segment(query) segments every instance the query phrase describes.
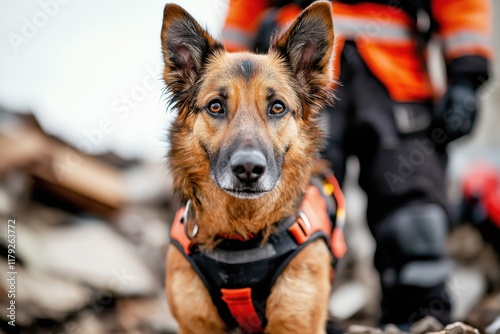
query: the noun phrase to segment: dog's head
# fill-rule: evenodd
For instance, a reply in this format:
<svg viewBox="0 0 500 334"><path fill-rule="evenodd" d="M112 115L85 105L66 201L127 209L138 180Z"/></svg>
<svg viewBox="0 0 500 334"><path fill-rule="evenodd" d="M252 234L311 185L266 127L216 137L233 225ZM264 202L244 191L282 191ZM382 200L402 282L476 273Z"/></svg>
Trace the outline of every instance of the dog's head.
<svg viewBox="0 0 500 334"><path fill-rule="evenodd" d="M331 61L334 36L330 3L324 2L314 3L304 11L282 36L275 40L266 56L249 53L226 53L222 44L212 38L187 12L177 5L170 4L165 7L162 34L162 49L165 63L164 78L173 103L178 112L170 131L170 144L169 163L178 189L188 198L192 192L208 189L215 195L228 196L234 199L255 199L274 192L279 197L289 184L303 193L309 180L312 165L323 141L323 135L319 125L318 116L321 109L333 101L330 89L331 73Z"/></svg>

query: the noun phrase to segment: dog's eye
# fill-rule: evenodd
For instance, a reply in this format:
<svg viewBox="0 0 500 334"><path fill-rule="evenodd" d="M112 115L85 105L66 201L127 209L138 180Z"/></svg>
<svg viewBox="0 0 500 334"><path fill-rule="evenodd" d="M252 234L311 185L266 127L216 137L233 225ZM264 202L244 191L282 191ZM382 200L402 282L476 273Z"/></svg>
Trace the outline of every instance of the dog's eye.
<svg viewBox="0 0 500 334"><path fill-rule="evenodd" d="M281 115L285 113L286 109L285 105L280 101L274 101L271 107L270 112L271 115Z"/></svg>
<svg viewBox="0 0 500 334"><path fill-rule="evenodd" d="M222 104L222 103L220 100L216 99L217 100L212 100L208 105L207 109L209 112L210 113L218 116L219 115L223 114L224 110Z"/></svg>

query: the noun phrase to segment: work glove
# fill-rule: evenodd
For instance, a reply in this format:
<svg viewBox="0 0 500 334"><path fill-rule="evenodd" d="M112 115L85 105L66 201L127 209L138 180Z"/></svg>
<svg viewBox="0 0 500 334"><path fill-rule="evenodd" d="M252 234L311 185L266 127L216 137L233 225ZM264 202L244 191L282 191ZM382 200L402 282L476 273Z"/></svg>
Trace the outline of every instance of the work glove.
<svg viewBox="0 0 500 334"><path fill-rule="evenodd" d="M443 146L463 136L468 134L472 131L476 118L478 110L478 99L476 95L476 90L473 84L465 81L459 83L455 83L450 86L444 96L434 108L433 117L433 123L432 130L442 129L444 133L443 136L444 139Z"/></svg>

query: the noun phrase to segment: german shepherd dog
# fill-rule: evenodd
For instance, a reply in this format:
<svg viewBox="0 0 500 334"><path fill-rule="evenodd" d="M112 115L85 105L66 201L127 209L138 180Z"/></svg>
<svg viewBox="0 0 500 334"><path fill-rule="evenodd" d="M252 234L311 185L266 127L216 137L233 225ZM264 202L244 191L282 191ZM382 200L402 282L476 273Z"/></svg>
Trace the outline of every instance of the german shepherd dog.
<svg viewBox="0 0 500 334"><path fill-rule="evenodd" d="M262 55L245 52L227 53L222 44L210 36L187 12L177 5L169 4L165 7L161 39L165 65L163 77L177 113L169 132L170 148L168 161L175 188L184 202L191 201L190 215L184 224L195 222L200 229L193 240L205 250L213 249L221 236L236 236L244 240L258 234L264 235L264 240L275 232L275 222L297 214L314 170L324 138L319 119L320 111L332 101L331 70L334 35L330 2L315 2L305 10L280 37L274 38L268 54ZM286 267L276 281L267 300L265 333L325 333L327 319L332 256L324 240L316 240L306 246ZM177 248L170 245L168 249L166 283L167 299L182 334L225 333L229 330L218 312L205 285L190 264Z"/></svg>

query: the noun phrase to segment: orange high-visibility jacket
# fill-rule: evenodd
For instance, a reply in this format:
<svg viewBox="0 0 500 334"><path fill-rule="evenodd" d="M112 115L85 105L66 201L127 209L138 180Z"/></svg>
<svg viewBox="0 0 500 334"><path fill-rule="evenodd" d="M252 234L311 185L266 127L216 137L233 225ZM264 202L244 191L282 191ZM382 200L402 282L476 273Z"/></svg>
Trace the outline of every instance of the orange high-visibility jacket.
<svg viewBox="0 0 500 334"><path fill-rule="evenodd" d="M433 98L433 91L427 71L425 51L418 36L417 13L408 10L406 1L382 0L363 1L353 0L333 1L333 12L336 43L336 56L334 62L334 76L338 76L340 55L345 40L354 40L361 56L374 75L383 83L393 100L404 102L429 100ZM455 76L467 77L478 86L488 78L488 60L493 56L490 44L491 36L491 0L421 0L430 16L429 22L432 32L440 38L447 67L448 76L452 81ZM232 51L252 49L260 23L272 1L268 0L258 0L246 1L232 0L222 37L227 50ZM278 27L284 29L303 9L293 3L280 8L275 19Z"/></svg>

